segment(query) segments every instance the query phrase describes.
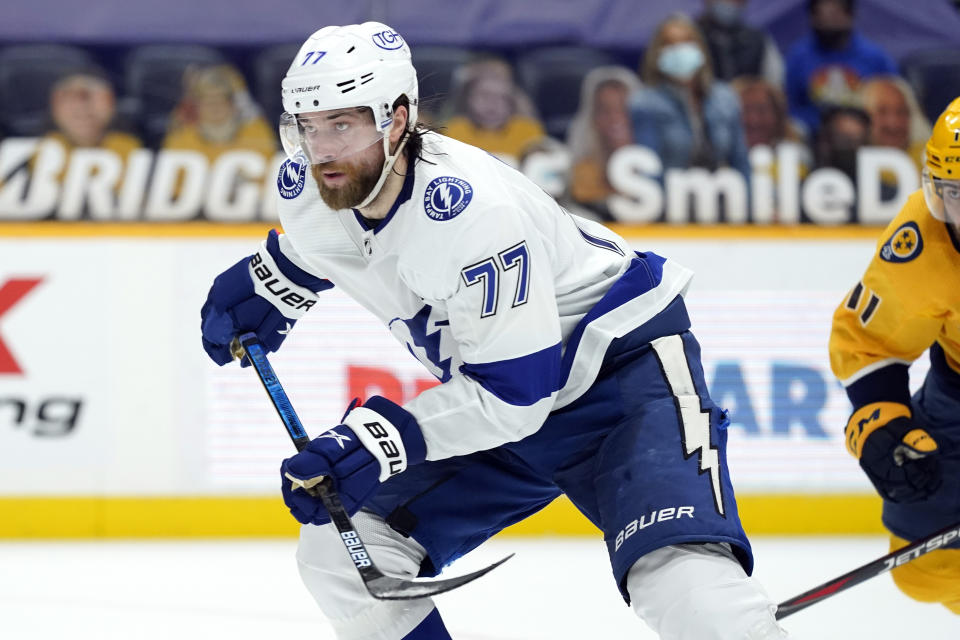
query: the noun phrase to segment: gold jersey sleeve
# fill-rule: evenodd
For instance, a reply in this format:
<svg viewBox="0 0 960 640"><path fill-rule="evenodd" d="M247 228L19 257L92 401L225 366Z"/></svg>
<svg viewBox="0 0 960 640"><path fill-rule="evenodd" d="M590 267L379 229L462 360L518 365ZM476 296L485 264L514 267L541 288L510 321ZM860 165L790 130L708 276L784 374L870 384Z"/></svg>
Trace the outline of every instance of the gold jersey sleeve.
<svg viewBox="0 0 960 640"><path fill-rule="evenodd" d="M940 342L949 363L956 371L960 356L960 247L943 222L936 220L927 210L922 193L918 191L910 196L899 214L884 231L871 261L861 280L854 285L834 312L829 347L831 367L835 375L848 386L891 364L909 365L935 342Z"/></svg>

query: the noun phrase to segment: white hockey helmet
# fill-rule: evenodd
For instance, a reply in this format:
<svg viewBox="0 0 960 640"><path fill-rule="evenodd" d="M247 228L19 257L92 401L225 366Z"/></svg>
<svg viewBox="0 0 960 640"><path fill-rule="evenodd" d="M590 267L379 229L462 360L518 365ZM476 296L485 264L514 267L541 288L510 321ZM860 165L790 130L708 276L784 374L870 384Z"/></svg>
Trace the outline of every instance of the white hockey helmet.
<svg viewBox="0 0 960 640"><path fill-rule="evenodd" d="M281 117L280 136L288 157L303 163L304 154L310 157L303 138L303 114L367 106L372 112L375 129L374 137L363 148L384 137L393 122L393 104L403 94L409 99L407 129L412 131L417 123L418 85L409 47L401 36L388 26L378 22L368 22L357 25L324 27L311 35L301 47L282 81L282 102L285 112ZM390 156L388 145L385 141L386 156Z"/></svg>

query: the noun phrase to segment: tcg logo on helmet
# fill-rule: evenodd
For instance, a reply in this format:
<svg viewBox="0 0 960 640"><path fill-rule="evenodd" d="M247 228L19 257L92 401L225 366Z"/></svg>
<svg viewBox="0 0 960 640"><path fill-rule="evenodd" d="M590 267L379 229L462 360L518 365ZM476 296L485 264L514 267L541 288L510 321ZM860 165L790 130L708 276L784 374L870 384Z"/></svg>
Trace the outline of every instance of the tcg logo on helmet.
<svg viewBox="0 0 960 640"><path fill-rule="evenodd" d="M404 44L402 37L395 31L390 30L387 30L376 33L371 37L375 45L383 49L390 50L400 49Z"/></svg>

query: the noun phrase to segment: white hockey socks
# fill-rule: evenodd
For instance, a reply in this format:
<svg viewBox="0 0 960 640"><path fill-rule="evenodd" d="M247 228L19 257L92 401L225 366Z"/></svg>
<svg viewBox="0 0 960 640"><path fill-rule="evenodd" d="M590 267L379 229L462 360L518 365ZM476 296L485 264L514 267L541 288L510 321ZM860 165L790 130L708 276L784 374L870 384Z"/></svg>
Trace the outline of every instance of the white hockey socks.
<svg viewBox="0 0 960 640"><path fill-rule="evenodd" d="M333 525L318 526L305 524L301 529L297 560L302 580L333 627L338 640L402 640L422 623L435 609L431 599L391 601L375 600L366 590ZM386 525L377 515L361 510L352 520L374 562L387 575L408 578L416 578L425 550L411 538L405 538Z"/></svg>
<svg viewBox="0 0 960 640"><path fill-rule="evenodd" d="M791 637L778 624L774 616L775 606L757 583L748 577L726 545L711 543L677 545L657 549L640 558L628 572L627 587L635 612L664 640L785 640Z"/></svg>

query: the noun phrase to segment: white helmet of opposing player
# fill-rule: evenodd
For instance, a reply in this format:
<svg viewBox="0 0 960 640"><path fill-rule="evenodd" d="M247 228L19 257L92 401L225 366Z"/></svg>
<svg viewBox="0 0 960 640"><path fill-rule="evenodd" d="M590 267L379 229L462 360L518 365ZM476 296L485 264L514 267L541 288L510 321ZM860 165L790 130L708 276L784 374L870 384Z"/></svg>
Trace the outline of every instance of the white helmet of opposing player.
<svg viewBox="0 0 960 640"><path fill-rule="evenodd" d="M418 85L409 47L398 33L382 23L367 22L357 25L324 27L311 35L301 47L282 82L282 101L285 111L280 120L280 138L287 156L297 164L322 164L344 159L382 141L385 161L379 181L358 208L366 206L378 193L402 148L402 143L391 153L388 133L393 123L393 104L404 94L408 101L407 131L414 131L417 119Z"/></svg>

